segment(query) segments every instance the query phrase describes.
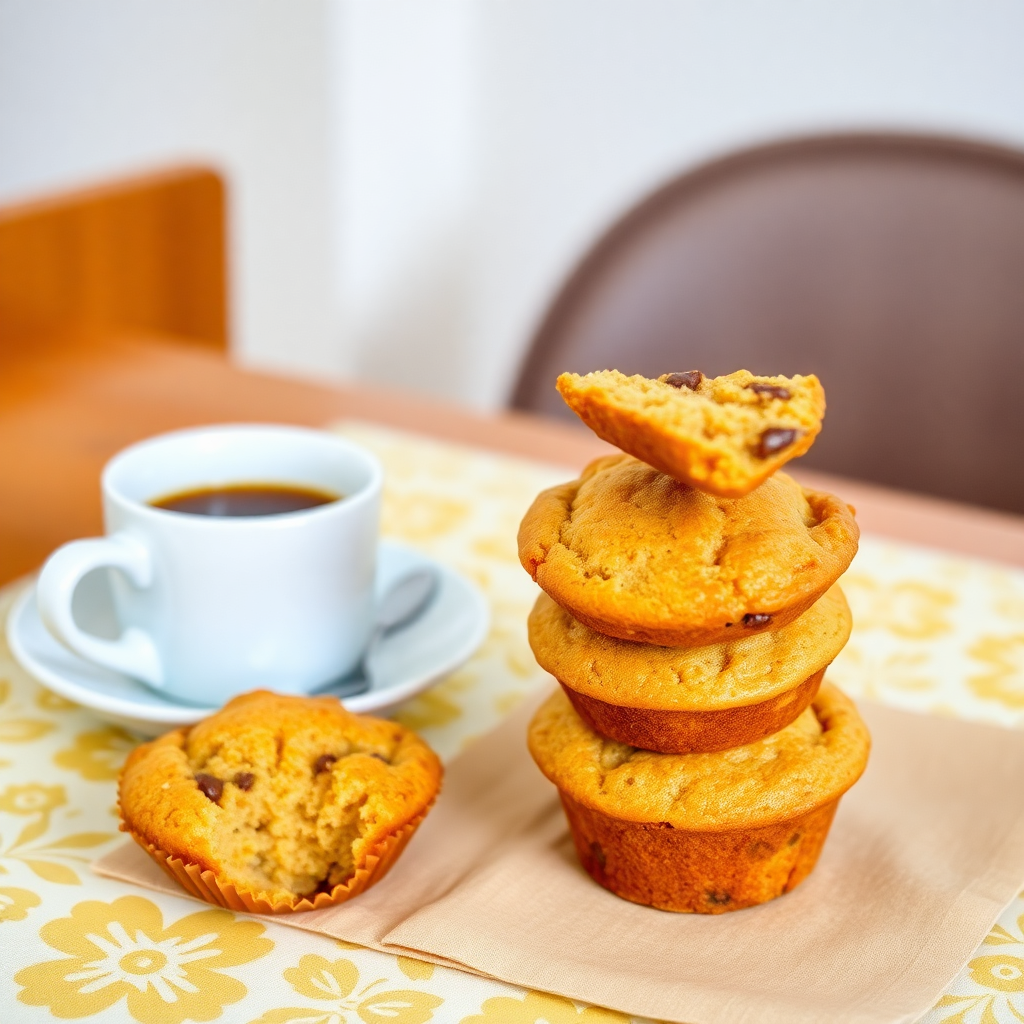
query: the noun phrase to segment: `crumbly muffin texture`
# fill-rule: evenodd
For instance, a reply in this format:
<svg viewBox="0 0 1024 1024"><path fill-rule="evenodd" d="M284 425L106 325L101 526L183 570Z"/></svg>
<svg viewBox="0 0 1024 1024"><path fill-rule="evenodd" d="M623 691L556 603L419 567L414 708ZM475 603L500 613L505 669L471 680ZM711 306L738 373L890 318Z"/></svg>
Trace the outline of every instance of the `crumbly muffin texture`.
<svg viewBox="0 0 1024 1024"><path fill-rule="evenodd" d="M825 409L825 394L816 376L757 376L745 370L710 379L698 371L666 374L654 379L607 370L582 375L563 373L556 384L565 402L598 436L680 481L720 497L741 497L754 489L789 460L807 452L819 432Z"/></svg>
<svg viewBox="0 0 1024 1024"><path fill-rule="evenodd" d="M393 722L349 714L335 698L300 698L259 691L234 698L219 712L190 729L176 730L132 752L121 775L119 797L121 813L127 829L173 856L215 872L220 880L281 897L309 895L345 883L379 843L428 810L439 788L442 770L436 755L415 734Z"/></svg>
<svg viewBox="0 0 1024 1024"><path fill-rule="evenodd" d="M529 642L539 665L575 692L622 707L649 709L714 711L759 703L790 690L832 662L848 640L852 624L850 609L837 584L790 624L777 630L740 636L718 644L685 648L636 643L606 636L582 624L544 593L539 596L528 620Z"/></svg>
<svg viewBox="0 0 1024 1024"><path fill-rule="evenodd" d="M846 570L856 550L859 536L852 509L833 495L802 488L785 474L776 474L744 498L718 498L687 486L628 455L612 455L593 461L578 479L542 492L524 516L518 536L520 562L547 594L585 625L608 636L655 644L699 647L755 631L781 628L806 610Z"/></svg>
<svg viewBox="0 0 1024 1024"><path fill-rule="evenodd" d="M836 688L825 682L811 706L783 730L747 745L713 753L669 754L641 750L603 737L586 726L562 691L557 691L540 707L529 728L530 752L544 775L575 802L621 821L656 823L678 829L707 832L767 826L803 814L837 799L860 777L866 765L870 742L868 733L852 702Z"/></svg>

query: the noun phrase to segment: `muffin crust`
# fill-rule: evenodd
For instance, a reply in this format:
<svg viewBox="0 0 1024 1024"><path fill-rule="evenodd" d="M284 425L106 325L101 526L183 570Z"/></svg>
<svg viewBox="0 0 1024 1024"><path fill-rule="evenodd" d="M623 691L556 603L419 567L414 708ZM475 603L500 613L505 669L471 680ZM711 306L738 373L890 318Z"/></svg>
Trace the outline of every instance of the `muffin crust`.
<svg viewBox="0 0 1024 1024"><path fill-rule="evenodd" d="M736 636L717 644L698 647L675 647L639 644L610 637L584 626L544 593L539 596L528 619L529 641L538 664L571 690L618 706L645 709L710 711L756 704L794 688L834 660L849 638L852 622L848 604L838 584L833 586L800 617L778 630Z"/></svg>
<svg viewBox="0 0 1024 1024"><path fill-rule="evenodd" d="M792 890L812 871L825 841L840 797L858 779L866 764L870 738L850 700L826 683L811 707L787 728L752 744L715 753L675 755L639 750L600 736L584 725L563 692L556 692L536 713L529 730L529 748L539 768L557 786L580 862L595 881L623 899L669 911L717 914L760 904Z"/></svg>
<svg viewBox="0 0 1024 1024"><path fill-rule="evenodd" d="M851 700L826 682L810 707L785 729L751 744L714 753L664 754L634 748L600 736L587 727L561 691L554 693L539 709L529 729L529 749L540 770L564 793L583 806L626 822L664 823L676 829L707 832L767 826L813 810L837 798L855 783L865 769L870 742L868 734Z"/></svg>
<svg viewBox="0 0 1024 1024"><path fill-rule="evenodd" d="M664 753L706 753L749 744L787 726L809 705L817 693L825 671L821 669L790 689L758 703L709 711L649 709L619 706L576 691L563 683L562 687L577 713L592 730L627 745Z"/></svg>
<svg viewBox="0 0 1024 1024"><path fill-rule="evenodd" d="M578 479L542 492L527 511L518 534L520 562L547 594L585 625L608 636L660 645L701 646L766 629L780 629L808 609L846 570L856 550L859 533L851 508L831 494L804 489L783 473L775 475L743 499L716 498L692 488L627 455L611 455L593 461Z"/></svg>
<svg viewBox="0 0 1024 1024"><path fill-rule="evenodd" d="M812 811L767 826L718 832L679 831L665 824L628 822L591 810L562 793L562 802L581 864L596 882L625 900L669 911L692 913L719 914L761 904L793 890L813 869L826 839L838 804L838 798Z"/></svg>

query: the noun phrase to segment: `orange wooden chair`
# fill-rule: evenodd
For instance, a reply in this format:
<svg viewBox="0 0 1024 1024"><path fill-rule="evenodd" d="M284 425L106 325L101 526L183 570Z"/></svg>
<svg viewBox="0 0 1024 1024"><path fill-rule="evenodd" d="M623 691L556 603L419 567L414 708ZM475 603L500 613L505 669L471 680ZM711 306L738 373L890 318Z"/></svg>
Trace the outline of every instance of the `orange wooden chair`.
<svg viewBox="0 0 1024 1024"><path fill-rule="evenodd" d="M225 187L218 174L203 168L184 168L0 210L0 583L34 568L54 546L74 536L97 532L100 527L98 472L110 453L142 435L182 424L187 417L172 400L212 359L223 359L228 341ZM181 349L185 358L160 357ZM198 406L191 416L206 418Z"/></svg>
<svg viewBox="0 0 1024 1024"><path fill-rule="evenodd" d="M221 349L227 346L225 191L221 178L211 170L185 168L0 210L0 358L7 358L44 340L71 336L99 338L124 329L150 331Z"/></svg>

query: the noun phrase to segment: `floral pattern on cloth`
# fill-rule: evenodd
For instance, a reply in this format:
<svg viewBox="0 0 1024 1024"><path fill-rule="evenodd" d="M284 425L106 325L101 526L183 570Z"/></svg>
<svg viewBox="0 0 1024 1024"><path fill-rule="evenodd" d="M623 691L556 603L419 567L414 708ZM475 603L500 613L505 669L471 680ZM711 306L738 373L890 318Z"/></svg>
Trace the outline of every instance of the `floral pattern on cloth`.
<svg viewBox="0 0 1024 1024"><path fill-rule="evenodd" d="M1024 573L1009 568L943 555L923 548L867 537L841 584L852 608L854 627L851 640L828 670L828 677L854 697L868 697L907 710L972 719L1010 727L1024 727Z"/></svg>
<svg viewBox="0 0 1024 1024"><path fill-rule="evenodd" d="M928 1021L942 1021L946 1024L1002 1024L1009 1021L1024 1022L1024 913L1011 922L1012 913L1004 913L999 923L995 925L973 959L938 1002L936 1008L924 1019ZM1019 897L1024 900L1024 891Z"/></svg>
<svg viewBox="0 0 1024 1024"><path fill-rule="evenodd" d="M283 1007L267 1011L251 1024L300 1024L343 1024L354 1016L367 1024L388 1020L400 1024L423 1024L433 1018L434 1010L443 1004L443 998L418 990L384 988L385 978L364 983L357 965L349 958L341 958L331 961L319 955L308 954L301 957L297 965L284 971L283 976L297 995L309 1000L318 1001L319 1005Z"/></svg>
<svg viewBox="0 0 1024 1024"><path fill-rule="evenodd" d="M191 899L130 891L122 884L90 874L87 863L118 841L115 784L117 770L138 738L40 687L18 667L0 636L0 987L0 1020L29 1024L61 1018L131 1024L180 1024L185 1021L326 1024L615 1024L631 1019L617 1012L525 990L449 969L201 906ZM524 622L538 590L518 564L515 538L521 516L538 491L576 473L361 424L344 424L340 432L377 452L386 470L382 531L445 562L479 583L492 605L492 629L482 648L462 669L399 708L396 718L419 731L447 759L497 724L527 693L548 681L529 651ZM1024 724L1024 573L868 536L843 583L855 615L854 637L828 672L846 691L908 709L1020 727ZM1024 892L1004 913L965 968L922 1020L926 1024L1024 1024ZM0 590L0 621L5 618L24 581Z"/></svg>
<svg viewBox="0 0 1024 1024"><path fill-rule="evenodd" d="M459 1024L624 1024L630 1019L623 1014L603 1008L580 1006L563 997L537 992L529 992L520 998L497 996L485 1001L479 1014L464 1019Z"/></svg>
<svg viewBox="0 0 1024 1024"><path fill-rule="evenodd" d="M87 901L75 904L69 917L49 921L39 930L42 941L67 956L26 966L13 978L22 988L19 998L24 1004L49 1007L56 1016L82 1018L102 1013L124 1000L127 1011L135 1021L168 1024L216 1019L226 1005L240 1001L247 993L246 985L223 970L248 963L268 953L274 944L263 936L264 926L217 908L189 914L165 925L162 912L151 900L136 896L123 896L110 903Z"/></svg>

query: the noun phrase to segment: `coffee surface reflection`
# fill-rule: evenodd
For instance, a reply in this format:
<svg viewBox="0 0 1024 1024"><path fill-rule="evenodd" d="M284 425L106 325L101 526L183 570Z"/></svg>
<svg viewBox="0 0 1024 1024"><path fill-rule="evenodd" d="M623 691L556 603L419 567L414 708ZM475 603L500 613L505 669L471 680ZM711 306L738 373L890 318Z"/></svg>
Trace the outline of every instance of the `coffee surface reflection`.
<svg viewBox="0 0 1024 1024"><path fill-rule="evenodd" d="M151 506L169 511L193 515L220 517L246 517L284 514L314 508L341 500L342 496L318 489L282 484L251 483L225 486L195 488L173 493L148 502Z"/></svg>

